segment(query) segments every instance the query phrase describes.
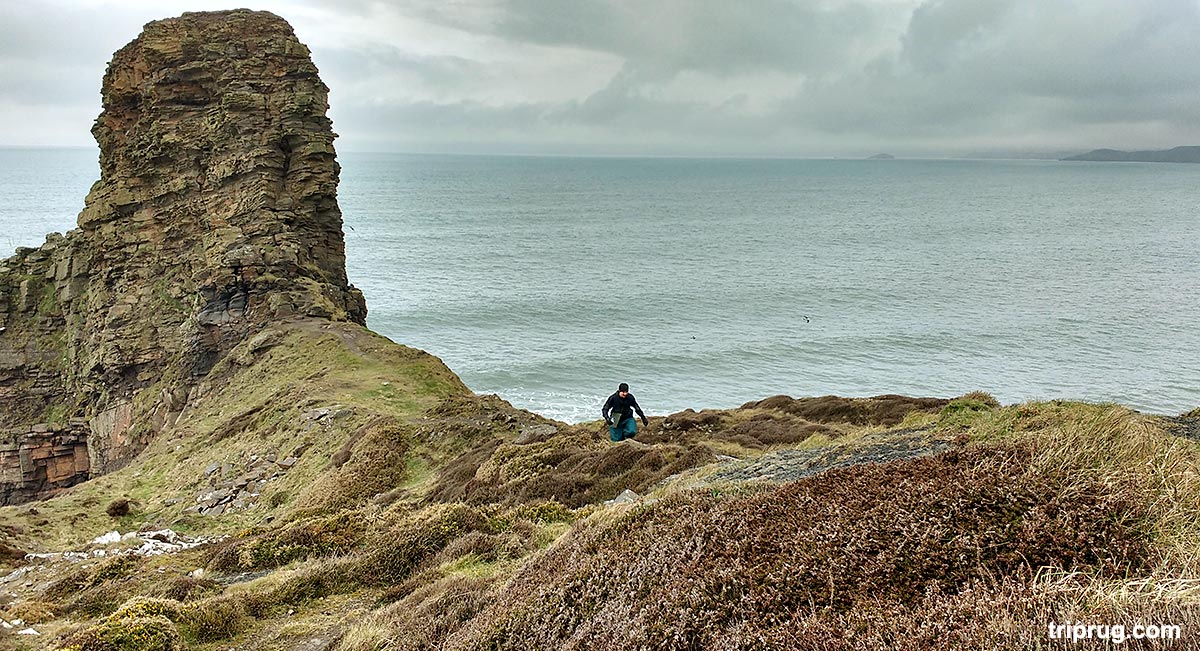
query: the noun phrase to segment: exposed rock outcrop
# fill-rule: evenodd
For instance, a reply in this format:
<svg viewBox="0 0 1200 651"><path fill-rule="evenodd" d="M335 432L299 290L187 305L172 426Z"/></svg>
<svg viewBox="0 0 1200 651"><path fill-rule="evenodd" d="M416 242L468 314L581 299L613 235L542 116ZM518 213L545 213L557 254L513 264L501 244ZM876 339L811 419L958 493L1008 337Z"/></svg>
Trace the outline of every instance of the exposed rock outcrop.
<svg viewBox="0 0 1200 651"><path fill-rule="evenodd" d="M87 479L89 475L90 465L87 442L90 432L85 421L75 420L65 425L36 424L23 429L0 433L0 504L19 503L69 487Z"/></svg>
<svg viewBox="0 0 1200 651"><path fill-rule="evenodd" d="M64 426L73 419L87 419L91 473L107 472L126 463L158 431L172 423L187 404L189 391L231 348L270 323L296 315L365 323L365 300L346 278L341 214L336 201L338 173L325 87L308 53L285 21L269 12L239 11L195 13L147 24L141 35L114 55L102 84L103 110L92 130L100 146L101 177L88 194L76 231L49 237L41 249L22 249L0 265L0 430L21 431L38 422ZM28 488L0 484L0 497L27 494Z"/></svg>

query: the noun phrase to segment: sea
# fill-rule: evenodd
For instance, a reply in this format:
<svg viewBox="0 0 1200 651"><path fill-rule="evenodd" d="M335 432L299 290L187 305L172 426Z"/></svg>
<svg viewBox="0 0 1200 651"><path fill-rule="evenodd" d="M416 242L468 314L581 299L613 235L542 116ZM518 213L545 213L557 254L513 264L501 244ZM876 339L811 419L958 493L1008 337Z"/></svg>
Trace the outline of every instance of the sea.
<svg viewBox="0 0 1200 651"><path fill-rule="evenodd" d="M982 389L1005 403L1053 399L1117 402L1146 412L1176 414L1200 406L1200 165L999 160L842 160L524 157L343 153L339 203L344 214L349 278L366 294L372 330L440 357L477 393L496 393L513 404L568 423L593 420L618 383L627 382L647 413L663 415L685 409L726 408L777 394L867 396L889 393L947 398ZM0 254L44 242L45 232L70 230L98 171L95 149L0 149Z"/></svg>

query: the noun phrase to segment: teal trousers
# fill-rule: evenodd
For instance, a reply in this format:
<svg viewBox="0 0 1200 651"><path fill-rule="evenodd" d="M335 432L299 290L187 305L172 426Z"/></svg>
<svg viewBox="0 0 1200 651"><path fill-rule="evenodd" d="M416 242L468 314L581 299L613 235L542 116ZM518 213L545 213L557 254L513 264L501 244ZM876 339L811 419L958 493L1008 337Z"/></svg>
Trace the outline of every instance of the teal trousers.
<svg viewBox="0 0 1200 651"><path fill-rule="evenodd" d="M637 426L635 418L630 417L620 422L619 425L610 426L610 439L614 442L619 442L626 439L633 439L637 431Z"/></svg>

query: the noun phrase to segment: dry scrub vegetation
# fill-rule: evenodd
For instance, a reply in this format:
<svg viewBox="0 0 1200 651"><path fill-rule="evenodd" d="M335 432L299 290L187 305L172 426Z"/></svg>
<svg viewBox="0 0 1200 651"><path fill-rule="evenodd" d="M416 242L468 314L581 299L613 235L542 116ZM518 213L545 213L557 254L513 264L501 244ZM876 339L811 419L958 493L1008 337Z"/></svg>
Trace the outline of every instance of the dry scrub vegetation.
<svg viewBox="0 0 1200 651"><path fill-rule="evenodd" d="M834 470L779 487L716 488L664 495L660 501L597 514L578 523L569 537L526 561L505 582L457 581L372 614L343 641L343 648L550 649L881 649L1019 649L1052 647L1045 630L1049 622L1166 623L1182 625L1185 636L1197 629L1200 544L1197 444L1163 432L1163 421L1116 406L1056 402L999 408L990 397L979 393L942 407L933 430L958 441L956 448L940 456ZM435 607L448 594L457 594L461 608ZM1130 641L1128 649L1153 646Z"/></svg>
<svg viewBox="0 0 1200 651"><path fill-rule="evenodd" d="M168 557L124 557L82 566L4 608L6 618L22 611L57 624L41 647L87 651L332 648L348 651L419 649L1052 649L1044 628L1049 622L1171 623L1194 635L1200 595L1200 447L1167 431L1179 423L1114 406L1051 402L1000 407L988 394L969 394L953 401L882 396L870 399L776 397L724 411L687 411L654 420L635 443L609 444L599 423L565 426L515 409L498 398L455 391L428 406L380 388L381 368L369 388L341 387L356 412L314 445L325 457L269 507L270 519L214 518L207 521L234 534L222 542ZM891 437L928 437L933 455L908 460L840 466L784 485L757 482L709 483L712 467L792 447L837 450L838 464L853 460L857 442ZM262 407L253 426L286 433L293 412ZM603 504L626 487L649 497L633 504ZM215 431L224 420L207 414Z"/></svg>

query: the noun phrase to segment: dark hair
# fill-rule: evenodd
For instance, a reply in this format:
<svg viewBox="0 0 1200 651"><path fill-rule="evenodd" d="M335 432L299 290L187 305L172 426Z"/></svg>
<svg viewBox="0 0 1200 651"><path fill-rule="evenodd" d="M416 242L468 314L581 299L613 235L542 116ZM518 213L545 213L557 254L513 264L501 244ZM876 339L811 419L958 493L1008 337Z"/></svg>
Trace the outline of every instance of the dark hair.
<svg viewBox="0 0 1200 651"><path fill-rule="evenodd" d="M628 384L626 383L620 383L618 387L618 392L628 392L629 388Z"/></svg>

